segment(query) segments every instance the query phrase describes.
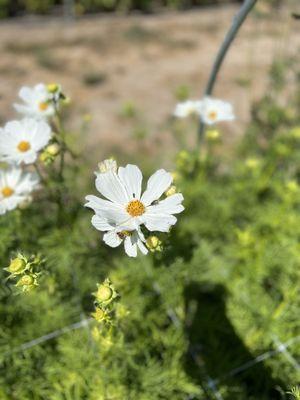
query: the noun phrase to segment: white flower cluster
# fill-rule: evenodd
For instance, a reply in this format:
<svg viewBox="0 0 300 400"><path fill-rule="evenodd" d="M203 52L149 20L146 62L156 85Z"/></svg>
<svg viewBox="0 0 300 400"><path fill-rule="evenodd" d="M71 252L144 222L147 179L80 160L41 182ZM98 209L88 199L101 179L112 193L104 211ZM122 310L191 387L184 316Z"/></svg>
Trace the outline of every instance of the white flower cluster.
<svg viewBox="0 0 300 400"><path fill-rule="evenodd" d="M177 104L174 112L174 116L179 118L183 118L187 117L191 115L197 115L201 120L205 124L209 125L213 125L219 122L226 121L230 121L235 119L235 117L231 103L227 102L207 96L200 100L190 100L183 102Z"/></svg>
<svg viewBox="0 0 300 400"><path fill-rule="evenodd" d="M100 172L96 172L96 189L105 199L92 195L86 197L87 202L85 205L93 209L95 213L92 219L93 226L98 230L104 232L103 239L106 244L112 247L117 247L123 242L126 254L131 257L136 257L138 248L145 255L148 251L145 245L146 240L142 230L143 227L150 231L168 232L177 220L174 214L178 214L185 209L182 205L183 197L181 193L174 193L161 200L162 195L169 189L172 183L173 179L171 174L162 169L155 172L149 179L147 183L146 189L142 194L142 181L143 177L140 170L137 166L129 164L124 167L117 168L117 163L113 160L106 160L98 165Z"/></svg>
<svg viewBox="0 0 300 400"><path fill-rule="evenodd" d="M28 87L22 87L19 93L19 97L23 100L23 104L14 104L16 110L24 115L24 119L11 121L5 124L4 128L0 128L0 161L8 164L8 167L0 170L0 216L15 208L30 197L30 193L37 188L39 181L37 174L30 172L26 172L21 168L22 164L31 165L37 160L38 154L49 142L52 136L51 128L47 121L47 119L55 114L58 106L58 102L61 91L59 85L50 85L38 84L32 88Z"/></svg>

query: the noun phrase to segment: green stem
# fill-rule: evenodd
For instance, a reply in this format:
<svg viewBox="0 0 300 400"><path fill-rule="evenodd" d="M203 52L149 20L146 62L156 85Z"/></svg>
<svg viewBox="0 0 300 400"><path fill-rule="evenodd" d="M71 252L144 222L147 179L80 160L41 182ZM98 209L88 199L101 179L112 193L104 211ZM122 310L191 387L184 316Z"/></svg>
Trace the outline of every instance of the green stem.
<svg viewBox="0 0 300 400"><path fill-rule="evenodd" d="M43 184L44 186L48 186L48 184L41 171L37 161L33 164L37 174L39 176L40 180Z"/></svg>
<svg viewBox="0 0 300 400"><path fill-rule="evenodd" d="M211 95L219 72L225 57L228 51L240 28L249 13L254 6L257 0L245 0L242 6L237 14L234 18L232 24L223 41L220 48L213 65L206 88L204 93L205 97ZM198 132L198 146L201 147L203 141L205 129L205 125L201 120L200 122Z"/></svg>

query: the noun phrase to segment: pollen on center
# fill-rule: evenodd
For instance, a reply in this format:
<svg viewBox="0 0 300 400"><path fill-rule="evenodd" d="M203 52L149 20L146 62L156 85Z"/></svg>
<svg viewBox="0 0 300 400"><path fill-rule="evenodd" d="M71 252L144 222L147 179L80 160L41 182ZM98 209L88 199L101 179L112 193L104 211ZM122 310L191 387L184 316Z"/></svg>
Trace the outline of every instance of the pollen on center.
<svg viewBox="0 0 300 400"><path fill-rule="evenodd" d="M20 152L26 152L31 149L31 146L29 142L27 141L21 141L18 145L17 147Z"/></svg>
<svg viewBox="0 0 300 400"><path fill-rule="evenodd" d="M145 211L145 207L143 203L141 201L137 200L133 200L129 202L126 208L127 212L133 217L136 217L142 215Z"/></svg>
<svg viewBox="0 0 300 400"><path fill-rule="evenodd" d="M14 191L13 189L8 186L4 187L3 187L1 191L1 192L4 198L5 197L9 197L13 195Z"/></svg>
<svg viewBox="0 0 300 400"><path fill-rule="evenodd" d="M39 106L40 111L46 111L48 108L49 104L46 102L41 102L40 101Z"/></svg>
<svg viewBox="0 0 300 400"><path fill-rule="evenodd" d="M215 111L210 111L208 115L208 117L212 120L216 120L217 116L217 112Z"/></svg>

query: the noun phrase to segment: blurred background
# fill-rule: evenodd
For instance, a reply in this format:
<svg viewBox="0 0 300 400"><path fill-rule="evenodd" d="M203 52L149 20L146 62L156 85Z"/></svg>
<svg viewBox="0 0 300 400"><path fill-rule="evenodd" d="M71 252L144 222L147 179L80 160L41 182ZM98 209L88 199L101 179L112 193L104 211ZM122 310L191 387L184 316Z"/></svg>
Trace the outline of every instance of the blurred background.
<svg viewBox="0 0 300 400"><path fill-rule="evenodd" d="M154 154L158 145L168 149L176 147L174 135L169 128L170 117L177 101L201 96L217 51L230 24L241 3L227 0L46 0L0 0L0 124L16 116L11 105L16 99L20 86L44 82L61 82L66 94L72 99L71 123L75 127L83 121L90 122L90 128L84 141L87 150L97 153L97 160L109 152L114 153L121 147L123 153L131 154L142 147L142 151L150 156ZM214 94L234 104L238 120L236 124L225 126L225 141L230 144L240 136L250 119L250 106L267 91L270 67L279 69L300 52L299 32L300 20L294 17L300 11L299 0L260 0L242 28L225 61ZM95 142L100 144L95 151Z"/></svg>

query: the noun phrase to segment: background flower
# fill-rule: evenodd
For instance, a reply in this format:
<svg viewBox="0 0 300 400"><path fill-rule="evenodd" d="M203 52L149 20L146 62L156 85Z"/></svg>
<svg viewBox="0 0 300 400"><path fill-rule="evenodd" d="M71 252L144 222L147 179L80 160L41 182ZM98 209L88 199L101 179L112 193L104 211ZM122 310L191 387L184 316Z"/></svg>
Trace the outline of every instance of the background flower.
<svg viewBox="0 0 300 400"><path fill-rule="evenodd" d="M174 111L174 116L180 118L184 118L193 114L198 115L200 114L201 106L201 101L198 101L188 100L184 102L182 102L177 104Z"/></svg>
<svg viewBox="0 0 300 400"><path fill-rule="evenodd" d="M14 107L18 112L23 114L29 117L40 118L47 118L55 114L55 107L53 101L53 95L48 89L46 85L41 83L34 86L33 88L25 86L20 89L19 93L19 97L23 100L23 104L19 104L15 103Z"/></svg>
<svg viewBox="0 0 300 400"><path fill-rule="evenodd" d="M6 124L3 129L0 129L0 160L18 164L22 163L29 164L36 161L38 152L46 146L51 138L52 135L50 126L45 122L36 120L31 118L27 118L20 121L11 121Z"/></svg>
<svg viewBox="0 0 300 400"><path fill-rule="evenodd" d="M203 122L208 125L212 125L218 122L225 121L230 121L235 119L231 103L210 97L205 97L202 102L201 107L200 115Z"/></svg>
<svg viewBox="0 0 300 400"><path fill-rule="evenodd" d="M20 168L12 167L6 170L0 170L0 215L4 214L8 211L15 209L18 205L27 199L30 194L37 186L39 182L38 176L34 173L27 172L23 172Z"/></svg>

